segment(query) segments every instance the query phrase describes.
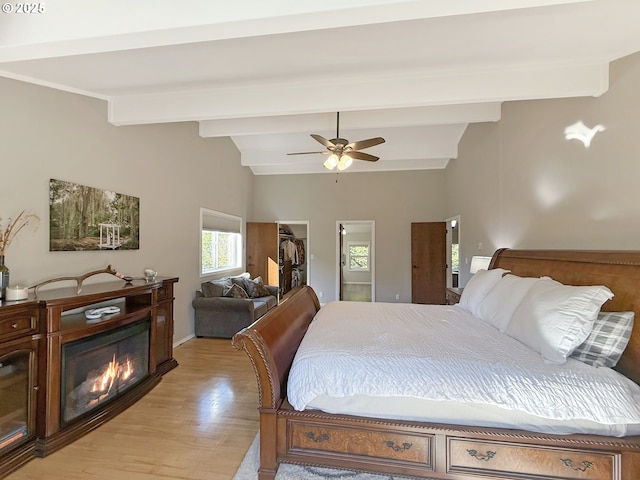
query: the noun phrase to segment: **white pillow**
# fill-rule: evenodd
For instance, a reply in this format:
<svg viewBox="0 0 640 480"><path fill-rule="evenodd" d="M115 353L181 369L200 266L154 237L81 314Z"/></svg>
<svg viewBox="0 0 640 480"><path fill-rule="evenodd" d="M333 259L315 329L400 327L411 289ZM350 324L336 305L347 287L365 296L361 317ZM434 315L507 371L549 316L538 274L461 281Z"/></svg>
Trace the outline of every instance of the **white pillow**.
<svg viewBox="0 0 640 480"><path fill-rule="evenodd" d="M511 274L507 274L499 280L495 286L491 289L479 305L477 316L481 319L497 328L504 333L510 321L513 314L533 284L540 280L539 278L527 277L521 277Z"/></svg>
<svg viewBox="0 0 640 480"><path fill-rule="evenodd" d="M488 293L496 284L508 270L498 268L489 270L480 270L472 276L464 288L461 295L459 306L460 306L476 316L478 306Z"/></svg>
<svg viewBox="0 0 640 480"><path fill-rule="evenodd" d="M559 364L566 362L566 358L589 336L602 304L613 297L613 293L605 286L572 286L564 285L549 278L542 278L533 284L516 309L506 329L506 334L516 339L540 353L548 361Z"/></svg>

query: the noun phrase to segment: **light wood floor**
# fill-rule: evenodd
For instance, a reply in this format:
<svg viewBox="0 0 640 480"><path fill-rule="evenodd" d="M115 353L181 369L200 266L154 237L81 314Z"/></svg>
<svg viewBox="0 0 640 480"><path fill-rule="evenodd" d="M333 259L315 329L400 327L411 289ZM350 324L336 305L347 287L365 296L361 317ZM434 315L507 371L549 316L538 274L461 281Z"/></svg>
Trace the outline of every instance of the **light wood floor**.
<svg viewBox="0 0 640 480"><path fill-rule="evenodd" d="M175 349L174 355L180 365L165 375L159 385L134 405L118 416L75 442L44 458L35 458L9 476L5 480L147 480L151 479L230 480L234 474L258 430L257 387L253 370L245 353L234 351L229 340L201 338L189 341Z"/></svg>
<svg viewBox="0 0 640 480"><path fill-rule="evenodd" d="M343 301L352 301L371 302L372 297L371 292L371 284L343 284Z"/></svg>

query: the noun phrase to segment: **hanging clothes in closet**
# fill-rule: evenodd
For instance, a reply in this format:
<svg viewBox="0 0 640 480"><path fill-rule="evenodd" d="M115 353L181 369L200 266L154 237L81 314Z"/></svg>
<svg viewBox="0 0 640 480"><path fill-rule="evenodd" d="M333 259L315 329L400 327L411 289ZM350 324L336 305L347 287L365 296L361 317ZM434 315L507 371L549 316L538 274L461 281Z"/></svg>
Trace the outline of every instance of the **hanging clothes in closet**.
<svg viewBox="0 0 640 480"><path fill-rule="evenodd" d="M291 287L293 288L302 285L300 271L297 267L293 267L291 271Z"/></svg>
<svg viewBox="0 0 640 480"><path fill-rule="evenodd" d="M294 233L288 225L282 224L279 227L280 244L279 242L279 254L280 284L281 294L285 294L294 287L306 284L306 277L305 264L306 260L305 243L305 239L297 238Z"/></svg>
<svg viewBox="0 0 640 480"><path fill-rule="evenodd" d="M305 247L304 242L302 239L296 238L294 241L297 252L297 262L294 262L295 264L300 265L304 264L306 260L305 251Z"/></svg>
<svg viewBox="0 0 640 480"><path fill-rule="evenodd" d="M286 238L281 241L280 245L280 249L282 253L282 257L283 261L290 261L294 264L300 264L299 260L298 249L295 242L288 238Z"/></svg>

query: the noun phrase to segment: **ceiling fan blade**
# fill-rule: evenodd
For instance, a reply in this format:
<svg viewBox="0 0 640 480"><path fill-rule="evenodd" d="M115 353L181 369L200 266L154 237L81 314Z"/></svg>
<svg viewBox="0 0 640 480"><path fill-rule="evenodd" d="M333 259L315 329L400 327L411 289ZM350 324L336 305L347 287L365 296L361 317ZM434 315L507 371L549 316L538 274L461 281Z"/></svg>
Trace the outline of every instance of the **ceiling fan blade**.
<svg viewBox="0 0 640 480"><path fill-rule="evenodd" d="M345 154L354 159L361 160L369 161L374 162L376 161L380 158L363 152L355 151L350 151Z"/></svg>
<svg viewBox="0 0 640 480"><path fill-rule="evenodd" d="M314 151L312 152L299 152L287 153L287 155L298 155L315 154L324 154L328 152L324 151Z"/></svg>
<svg viewBox="0 0 640 480"><path fill-rule="evenodd" d="M311 134L311 137L326 147L331 149L336 147L335 146L331 141L330 141L319 135L315 134Z"/></svg>
<svg viewBox="0 0 640 480"><path fill-rule="evenodd" d="M367 148L384 143L385 142L384 138L380 137L377 137L364 140L351 143L346 146L354 150L359 150Z"/></svg>

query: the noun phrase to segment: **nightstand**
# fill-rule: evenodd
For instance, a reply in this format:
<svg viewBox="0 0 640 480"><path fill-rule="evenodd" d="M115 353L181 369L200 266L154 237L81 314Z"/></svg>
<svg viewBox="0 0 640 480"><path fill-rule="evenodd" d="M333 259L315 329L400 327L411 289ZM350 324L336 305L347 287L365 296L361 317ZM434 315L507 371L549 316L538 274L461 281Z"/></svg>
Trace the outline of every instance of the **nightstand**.
<svg viewBox="0 0 640 480"><path fill-rule="evenodd" d="M446 304L449 305L453 305L459 303L463 288L451 287L447 287L446 290Z"/></svg>

